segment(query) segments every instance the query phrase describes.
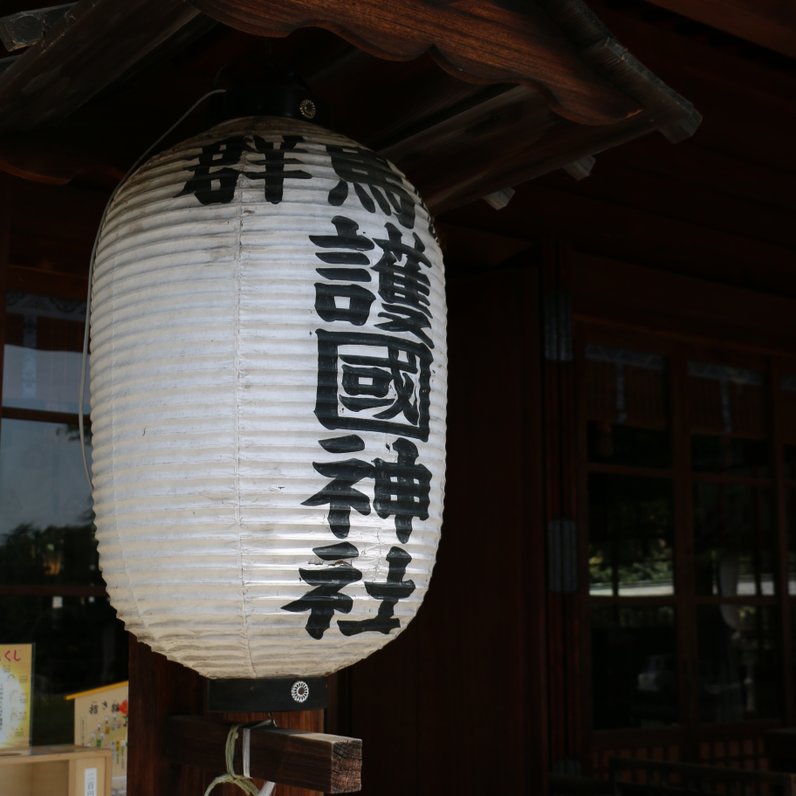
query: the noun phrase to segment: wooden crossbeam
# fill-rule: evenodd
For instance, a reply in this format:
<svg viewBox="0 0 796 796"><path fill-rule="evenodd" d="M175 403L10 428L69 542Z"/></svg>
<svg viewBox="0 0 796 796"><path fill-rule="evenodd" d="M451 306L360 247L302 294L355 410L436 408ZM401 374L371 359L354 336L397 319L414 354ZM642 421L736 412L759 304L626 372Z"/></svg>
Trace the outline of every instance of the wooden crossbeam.
<svg viewBox="0 0 796 796"><path fill-rule="evenodd" d="M184 0L138 0L120 3L115 0L81 0L69 13L68 23L40 39L0 74L0 133L29 129L62 117L78 108L184 29L199 16L199 12Z"/></svg>
<svg viewBox="0 0 796 796"><path fill-rule="evenodd" d="M260 727L250 730L250 771L252 777L285 785L306 788L330 794L354 792L361 790L362 744L361 739L299 730ZM170 718L166 754L171 762L208 769L217 769L219 774L226 772L225 753L229 725L200 717L180 716ZM235 751L235 773L242 773L242 743L239 737Z"/></svg>

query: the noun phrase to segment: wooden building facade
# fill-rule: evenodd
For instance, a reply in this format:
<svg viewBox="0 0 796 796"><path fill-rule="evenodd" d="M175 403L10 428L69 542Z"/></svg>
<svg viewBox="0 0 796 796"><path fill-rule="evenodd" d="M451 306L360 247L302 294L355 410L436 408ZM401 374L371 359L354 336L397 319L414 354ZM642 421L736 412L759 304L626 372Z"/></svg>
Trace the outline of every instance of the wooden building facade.
<svg viewBox="0 0 796 796"><path fill-rule="evenodd" d="M92 546L88 494L77 455L75 387L91 247L105 201L132 162L210 87L254 74L265 80L273 63L300 73L332 107L339 129L393 159L424 192L437 219L447 267L450 369L446 505L441 545L429 594L413 624L384 650L331 678L327 712L279 715L278 722L363 738L365 794L558 793L605 779L612 755L766 768L766 733L796 723L796 248L795 240L796 16L776 3L729 2L721 13L705 2L573 2L397 3L382 15L375 4L285 3L141 1L110 14L110 0L85 0L50 18L39 3L13 0L4 19L30 11L38 29L17 49L9 25L0 83L0 365L4 372L0 434L0 640L37 643L38 743L64 740L60 694L127 676L127 639L112 617ZM218 772L174 765L167 759L168 717L205 711L202 679L130 640L130 796L199 793ZM171 143L206 125L213 105L205 102L168 134ZM277 786L283 796L309 791Z"/></svg>

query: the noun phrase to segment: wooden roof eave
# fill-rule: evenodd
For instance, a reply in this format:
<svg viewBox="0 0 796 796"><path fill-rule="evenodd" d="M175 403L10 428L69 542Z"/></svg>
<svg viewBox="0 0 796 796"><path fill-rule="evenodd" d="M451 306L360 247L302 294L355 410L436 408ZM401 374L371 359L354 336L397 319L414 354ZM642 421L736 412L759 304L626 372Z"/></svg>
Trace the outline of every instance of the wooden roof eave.
<svg viewBox="0 0 796 796"><path fill-rule="evenodd" d="M508 184L537 175L656 129L676 140L693 132L700 118L693 108L628 54L581 0L409 0L386 4L379 0L278 0L133 0L121 4L114 0L79 0L65 20L0 74L0 137L0 170L50 182L68 181L70 173L79 173L80 152L72 160L54 157L49 168L41 147L27 149L19 134L31 130L31 141L133 70L159 48L169 48L199 21L214 21L256 36L283 37L302 27L324 27L365 52L388 60L409 61L428 52L449 74L469 83L493 86L460 117L428 120L428 135L442 141L465 118L476 118L482 102L481 119L486 120L496 92L506 91L505 104L524 102L520 121L509 121L487 139L476 137L470 146L499 143L500 162L494 170L486 163L468 173L450 174L432 187L443 208L488 192L498 179ZM411 140L385 142L379 149L395 156L423 153L424 128L412 131ZM541 148L533 143L546 131ZM87 161L84 171L97 166Z"/></svg>
<svg viewBox="0 0 796 796"><path fill-rule="evenodd" d="M642 111L636 102L605 80L583 60L562 29L557 26L538 2L498 2L494 0L462 0L453 3L436 0L403 0L399 3L385 3L381 0L363 0L359 2L311 0L192 0L195 6L217 21L247 33L268 37L285 36L302 27L319 27L329 30L370 55L390 60L412 60L427 52L451 75L470 82L526 84L542 93L553 111L576 123L598 125L621 120Z"/></svg>

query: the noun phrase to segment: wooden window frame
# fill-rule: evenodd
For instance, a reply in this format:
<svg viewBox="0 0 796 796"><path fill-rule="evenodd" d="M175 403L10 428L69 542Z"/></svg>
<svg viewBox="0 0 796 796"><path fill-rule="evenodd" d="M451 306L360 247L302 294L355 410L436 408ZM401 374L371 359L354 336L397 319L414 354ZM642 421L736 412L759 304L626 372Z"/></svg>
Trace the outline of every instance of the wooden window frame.
<svg viewBox="0 0 796 796"><path fill-rule="evenodd" d="M570 665L569 683L552 698L563 694L567 704L551 711L552 723L570 724L562 749L597 773L604 772L610 753L629 753L643 756L745 765L765 756L762 738L768 729L796 720L793 683L795 630L790 627L796 599L789 591L787 493L796 494L796 479L787 479L783 453L781 372L796 373L796 362L791 343L796 326L796 308L791 300L649 269L570 250L561 251L546 281L568 291L573 307L573 339L577 360L556 365L557 410L551 410L551 390L547 390L548 449L559 451L558 475L571 473L576 482L570 510L579 528L579 590L567 617L548 612L552 635L568 636L577 652L577 663ZM587 479L589 471L630 472L629 468L587 464L585 406L582 395L584 328L599 335L599 342L643 351L654 350L670 356L670 413L672 432L672 470L635 470L634 474L672 477L677 540L675 547L675 593L670 597L593 597L589 596ZM700 606L721 604L768 605L779 612L777 632L781 662L780 685L784 706L781 717L724 725L699 721L696 619L676 622L681 709L679 723L672 727L593 730L590 618L591 604L675 605L680 618ZM698 356L728 357L737 362L754 362L764 373L766 388L766 439L769 444L770 478L747 481L772 488L775 594L733 597L695 593L693 559L693 484L699 481L738 483L743 477L694 473L691 469L690 433L686 425L687 361ZM571 422L562 417L568 400L575 416ZM548 494L566 492L566 486L548 487ZM551 649L551 667L557 664Z"/></svg>

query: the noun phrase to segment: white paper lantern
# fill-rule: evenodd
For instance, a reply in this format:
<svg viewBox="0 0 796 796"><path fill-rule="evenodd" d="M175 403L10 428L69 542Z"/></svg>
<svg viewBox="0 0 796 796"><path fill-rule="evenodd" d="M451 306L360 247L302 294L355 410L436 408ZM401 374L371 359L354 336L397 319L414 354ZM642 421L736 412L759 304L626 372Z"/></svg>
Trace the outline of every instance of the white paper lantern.
<svg viewBox="0 0 796 796"><path fill-rule="evenodd" d="M98 243L92 286L91 376L94 496L100 560L111 600L128 630L157 651L210 677L245 678L329 673L365 657L395 637L414 616L427 589L438 543L443 501L446 359L444 279L441 256L428 211L396 167L350 140L301 121L262 117L229 121L149 160L122 185L108 210Z"/></svg>

